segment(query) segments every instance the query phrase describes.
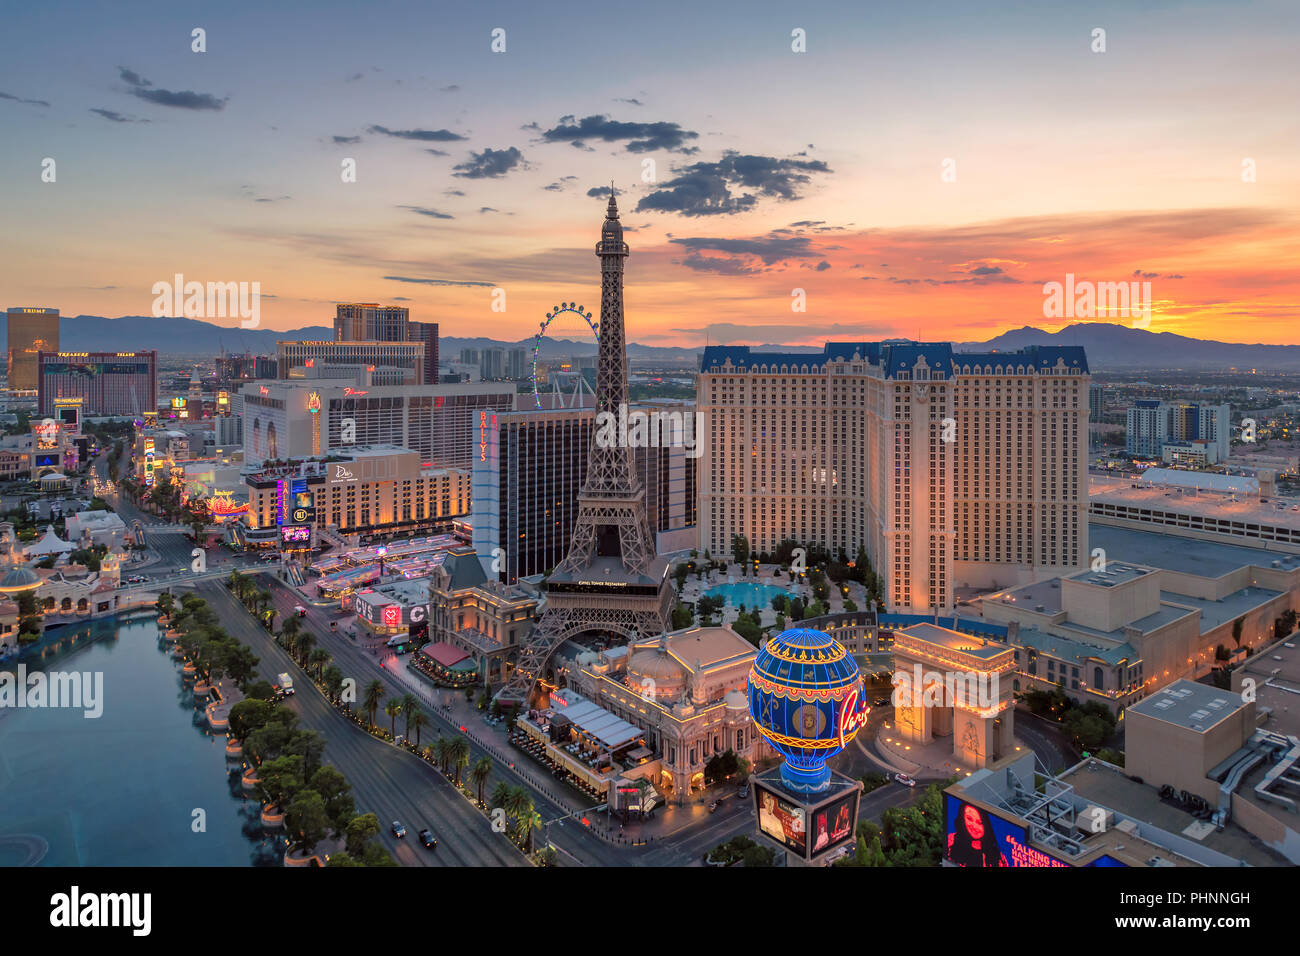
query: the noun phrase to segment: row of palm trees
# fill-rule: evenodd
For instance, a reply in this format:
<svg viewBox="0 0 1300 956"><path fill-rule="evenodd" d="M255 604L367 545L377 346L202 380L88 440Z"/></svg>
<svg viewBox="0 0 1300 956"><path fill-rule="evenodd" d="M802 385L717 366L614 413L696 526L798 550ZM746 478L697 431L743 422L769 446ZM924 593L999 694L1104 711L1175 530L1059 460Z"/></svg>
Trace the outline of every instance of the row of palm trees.
<svg viewBox="0 0 1300 956"><path fill-rule="evenodd" d="M237 569L232 569L228 582L229 588L244 605L270 628L275 615L274 607L268 608L272 601L272 595L270 591L262 587L253 576L241 574Z"/></svg>
<svg viewBox="0 0 1300 956"><path fill-rule="evenodd" d="M525 847L530 854L533 850L534 834L544 826L541 816L536 810L532 797L523 786L512 786L501 780L494 788L489 805L493 809L503 809L512 822L516 839Z"/></svg>

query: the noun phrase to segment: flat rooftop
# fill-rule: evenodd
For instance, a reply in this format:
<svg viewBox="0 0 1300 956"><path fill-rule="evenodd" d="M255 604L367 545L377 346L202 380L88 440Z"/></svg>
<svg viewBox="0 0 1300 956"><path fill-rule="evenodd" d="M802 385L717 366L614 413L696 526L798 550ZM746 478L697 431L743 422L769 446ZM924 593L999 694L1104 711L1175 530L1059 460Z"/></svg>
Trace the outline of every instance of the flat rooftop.
<svg viewBox="0 0 1300 956"><path fill-rule="evenodd" d="M918 640L983 659L990 659L1007 652L1011 649L1009 644L994 642L928 623L920 623L906 628L899 633Z"/></svg>
<svg viewBox="0 0 1300 956"><path fill-rule="evenodd" d="M1139 480L1089 475L1089 505L1105 503L1199 516L1210 519L1262 524L1300 531L1300 500L1275 497L1261 503L1256 493L1247 494L1182 488L1161 484L1144 484Z"/></svg>
<svg viewBox="0 0 1300 956"><path fill-rule="evenodd" d="M1179 679L1127 708L1129 713L1137 713L1201 733L1206 732L1230 715L1245 706L1240 694L1184 679Z"/></svg>
<svg viewBox="0 0 1300 956"><path fill-rule="evenodd" d="M1268 568L1277 560L1283 570L1300 568L1300 556L1241 545L1233 545L1164 534L1154 531L1115 527L1089 521L1089 549L1101 547L1109 554L1122 554L1128 560L1138 564L1212 578L1218 577L1244 566L1253 565Z"/></svg>
<svg viewBox="0 0 1300 956"><path fill-rule="evenodd" d="M1161 799L1157 787L1138 783L1123 774L1098 762L1084 761L1059 776L1062 781L1073 786L1075 793L1090 803L1103 806L1138 821L1140 837L1143 823L1185 838L1198 845L1253 866L1274 867L1291 865L1286 858L1268 848L1265 844L1231 821L1222 832L1210 827L1198 826L1201 822L1193 815L1176 806Z"/></svg>
<svg viewBox="0 0 1300 956"><path fill-rule="evenodd" d="M1151 569L1112 560L1105 563L1104 567L1099 570L1087 570L1068 576L1071 580L1102 587L1112 587L1132 581L1151 573Z"/></svg>
<svg viewBox="0 0 1300 956"><path fill-rule="evenodd" d="M1255 681L1256 706L1259 711L1268 708L1270 718L1262 725L1264 729L1291 736L1300 737L1300 635L1293 635L1264 649L1249 658L1234 672L1234 687L1237 680L1249 677Z"/></svg>

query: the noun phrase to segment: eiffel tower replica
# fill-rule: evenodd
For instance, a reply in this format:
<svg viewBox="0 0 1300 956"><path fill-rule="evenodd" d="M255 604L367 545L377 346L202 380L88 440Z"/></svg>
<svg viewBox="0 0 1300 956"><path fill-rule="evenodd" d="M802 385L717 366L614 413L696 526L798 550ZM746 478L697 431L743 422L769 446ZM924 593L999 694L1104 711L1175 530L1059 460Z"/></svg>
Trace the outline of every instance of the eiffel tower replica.
<svg viewBox="0 0 1300 956"><path fill-rule="evenodd" d="M496 695L499 700L530 703L552 652L566 640L584 633L615 635L630 641L660 635L669 629L673 596L666 560L657 553L645 506L645 489L632 464L631 450L618 443L606 448L596 439L599 429L593 428L585 478L578 496L578 512L568 552L544 583L547 604L521 652L511 678ZM618 414L628 397L623 306L624 260L628 253L612 187L597 253L601 263L602 297L598 338L597 411Z"/></svg>

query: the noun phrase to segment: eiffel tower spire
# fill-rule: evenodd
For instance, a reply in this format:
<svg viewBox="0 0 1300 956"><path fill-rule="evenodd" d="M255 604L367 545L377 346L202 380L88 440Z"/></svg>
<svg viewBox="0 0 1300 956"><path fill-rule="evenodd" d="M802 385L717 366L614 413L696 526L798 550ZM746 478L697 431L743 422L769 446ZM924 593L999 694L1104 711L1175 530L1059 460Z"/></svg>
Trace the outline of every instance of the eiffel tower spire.
<svg viewBox="0 0 1300 956"><path fill-rule="evenodd" d="M546 581L547 604L516 664L514 673L497 698L526 701L531 695L553 650L563 641L584 633L618 636L628 640L657 636L668 629L672 596L665 559L658 556L645 505L645 492L628 447L620 441L609 444L597 439L601 432L598 418L589 448L587 470L578 497L578 511L568 552ZM596 414L622 416L628 396L623 297L624 263L628 253L612 184L596 254L600 261L602 294L597 367Z"/></svg>

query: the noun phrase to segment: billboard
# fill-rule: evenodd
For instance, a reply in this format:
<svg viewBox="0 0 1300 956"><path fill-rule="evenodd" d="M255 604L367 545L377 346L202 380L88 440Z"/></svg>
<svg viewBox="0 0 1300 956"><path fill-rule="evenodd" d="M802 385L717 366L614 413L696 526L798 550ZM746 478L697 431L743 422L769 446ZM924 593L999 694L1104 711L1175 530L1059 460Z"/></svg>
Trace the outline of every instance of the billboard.
<svg viewBox="0 0 1300 956"><path fill-rule="evenodd" d="M1016 822L1005 819L978 806L961 800L951 794L945 794L945 807L947 842L945 857L953 865L967 867L1065 867L1072 865L1028 844L1024 827ZM1123 866L1127 865L1104 854L1086 866Z"/></svg>
<svg viewBox="0 0 1300 956"><path fill-rule="evenodd" d="M293 523L310 525L315 523L316 517L316 510L314 506L314 493L305 490L299 491L295 490L292 495L291 513L290 517Z"/></svg>
<svg viewBox="0 0 1300 956"><path fill-rule="evenodd" d="M806 838L806 822L804 809L788 802L775 792L759 784L755 784L758 809L759 828L763 833L787 847L801 857L805 856Z"/></svg>
<svg viewBox="0 0 1300 956"><path fill-rule="evenodd" d="M281 527L281 538L282 544L306 547L310 544L312 531L311 526L285 525Z"/></svg>
<svg viewBox="0 0 1300 956"><path fill-rule="evenodd" d="M855 817L854 805L859 795L856 787L853 792L840 800L813 811L811 832L813 842L811 851L813 860L855 838L854 821Z"/></svg>
<svg viewBox="0 0 1300 956"><path fill-rule="evenodd" d="M37 453L33 456L33 460L36 467L60 467L60 454L56 451Z"/></svg>

